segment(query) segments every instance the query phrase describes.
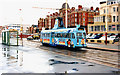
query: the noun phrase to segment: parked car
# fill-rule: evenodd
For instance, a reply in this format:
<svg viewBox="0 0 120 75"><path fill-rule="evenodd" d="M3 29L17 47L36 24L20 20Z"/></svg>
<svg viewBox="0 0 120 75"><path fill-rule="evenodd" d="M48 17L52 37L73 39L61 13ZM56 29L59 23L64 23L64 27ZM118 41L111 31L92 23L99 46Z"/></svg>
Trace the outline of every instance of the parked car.
<svg viewBox="0 0 120 75"><path fill-rule="evenodd" d="M120 39L120 38L115 35L111 36L107 36L107 40L113 40L114 42L118 42ZM105 35L101 37L100 40L105 40Z"/></svg>
<svg viewBox="0 0 120 75"><path fill-rule="evenodd" d="M98 38L102 37L103 34L101 33L99 34L95 34L97 35L93 38L96 39L100 39Z"/></svg>
<svg viewBox="0 0 120 75"><path fill-rule="evenodd" d="M39 34L38 33L34 33L33 35L33 39L39 39Z"/></svg>
<svg viewBox="0 0 120 75"><path fill-rule="evenodd" d="M93 35L89 37L89 39L93 39L98 35L96 34L91 34Z"/></svg>
<svg viewBox="0 0 120 75"><path fill-rule="evenodd" d="M106 36L104 34L103 36L98 39L100 40L105 40ZM109 40L111 38L107 36L107 40Z"/></svg>
<svg viewBox="0 0 120 75"><path fill-rule="evenodd" d="M87 35L86 38L89 39L92 35L94 33L91 33Z"/></svg>
<svg viewBox="0 0 120 75"><path fill-rule="evenodd" d="M114 42L119 42L120 41L120 37L116 37L114 40Z"/></svg>
<svg viewBox="0 0 120 75"><path fill-rule="evenodd" d="M32 36L28 36L27 39L28 40L33 40L33 37Z"/></svg>

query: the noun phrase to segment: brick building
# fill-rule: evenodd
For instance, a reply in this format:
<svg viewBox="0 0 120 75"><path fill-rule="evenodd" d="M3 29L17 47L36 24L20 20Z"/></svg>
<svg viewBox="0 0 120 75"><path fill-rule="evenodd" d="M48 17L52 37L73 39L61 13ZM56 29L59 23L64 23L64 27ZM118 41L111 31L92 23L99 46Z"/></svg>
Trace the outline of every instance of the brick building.
<svg viewBox="0 0 120 75"><path fill-rule="evenodd" d="M75 9L75 7L72 7L71 10L68 4L67 5L67 9L68 7L67 12L68 14L67 15L68 19L67 17L68 24L67 27L70 28L76 27L77 24L79 24L86 27L86 32L87 30L87 25L89 24L93 24L94 22L94 16L99 15L99 8L97 7L94 11L93 7L89 8L82 7L82 5L78 5L78 9ZM59 10L59 14L58 12L52 13L54 14L46 15L48 16L44 19L41 19L41 17L38 21L38 26L41 31L43 26L44 27L46 28L44 29L52 29L53 28L55 23L55 19L58 17L62 17L63 19L64 27L66 27L65 24L66 26L65 22L65 18L66 12L65 7L66 9L66 3L65 3L61 6L63 7Z"/></svg>

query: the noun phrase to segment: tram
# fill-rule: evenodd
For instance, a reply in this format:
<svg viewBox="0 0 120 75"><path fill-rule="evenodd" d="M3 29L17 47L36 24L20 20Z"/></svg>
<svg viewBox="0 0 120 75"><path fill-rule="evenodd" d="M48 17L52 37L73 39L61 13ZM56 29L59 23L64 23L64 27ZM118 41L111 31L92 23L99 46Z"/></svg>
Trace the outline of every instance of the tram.
<svg viewBox="0 0 120 75"><path fill-rule="evenodd" d="M83 27L79 25L78 24L76 28L64 28L63 22L61 18L57 18L55 22L55 24L53 28L54 29L48 30L42 30L41 33L40 40L43 45L46 44L53 46L57 46L57 45L61 46L65 46L75 48L80 48L87 47L86 42L86 34L85 27Z"/></svg>

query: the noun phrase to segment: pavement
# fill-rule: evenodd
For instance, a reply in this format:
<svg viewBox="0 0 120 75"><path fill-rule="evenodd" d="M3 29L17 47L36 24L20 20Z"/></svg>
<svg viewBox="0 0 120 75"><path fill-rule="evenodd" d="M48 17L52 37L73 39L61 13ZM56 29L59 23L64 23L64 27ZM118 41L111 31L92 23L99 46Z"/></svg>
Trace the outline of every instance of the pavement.
<svg viewBox="0 0 120 75"><path fill-rule="evenodd" d="M87 47L90 48L102 49L106 50L115 51L120 51L120 47L119 43L111 44L106 44L108 45L102 44L91 43L87 43Z"/></svg>

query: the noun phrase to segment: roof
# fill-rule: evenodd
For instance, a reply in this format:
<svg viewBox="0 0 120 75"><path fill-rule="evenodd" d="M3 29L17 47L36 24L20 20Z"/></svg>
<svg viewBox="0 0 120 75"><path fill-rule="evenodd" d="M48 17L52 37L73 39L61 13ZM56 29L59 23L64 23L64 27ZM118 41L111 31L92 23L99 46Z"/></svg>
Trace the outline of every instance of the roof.
<svg viewBox="0 0 120 75"><path fill-rule="evenodd" d="M40 32L68 32L69 30L74 31L76 31L76 28L68 28L66 29L65 27L64 29L60 29L52 30L43 30Z"/></svg>
<svg viewBox="0 0 120 75"><path fill-rule="evenodd" d="M99 3L102 4L106 3L106 1L102 1L102 2Z"/></svg>
<svg viewBox="0 0 120 75"><path fill-rule="evenodd" d="M62 6L62 9L65 9L66 8L66 4L65 2ZM67 9L70 9L68 2L67 4Z"/></svg>
<svg viewBox="0 0 120 75"><path fill-rule="evenodd" d="M114 1L118 1L116 2L120 3L120 0L106 0L109 2ZM106 1L102 1L102 2L99 3L102 4L106 3Z"/></svg>

